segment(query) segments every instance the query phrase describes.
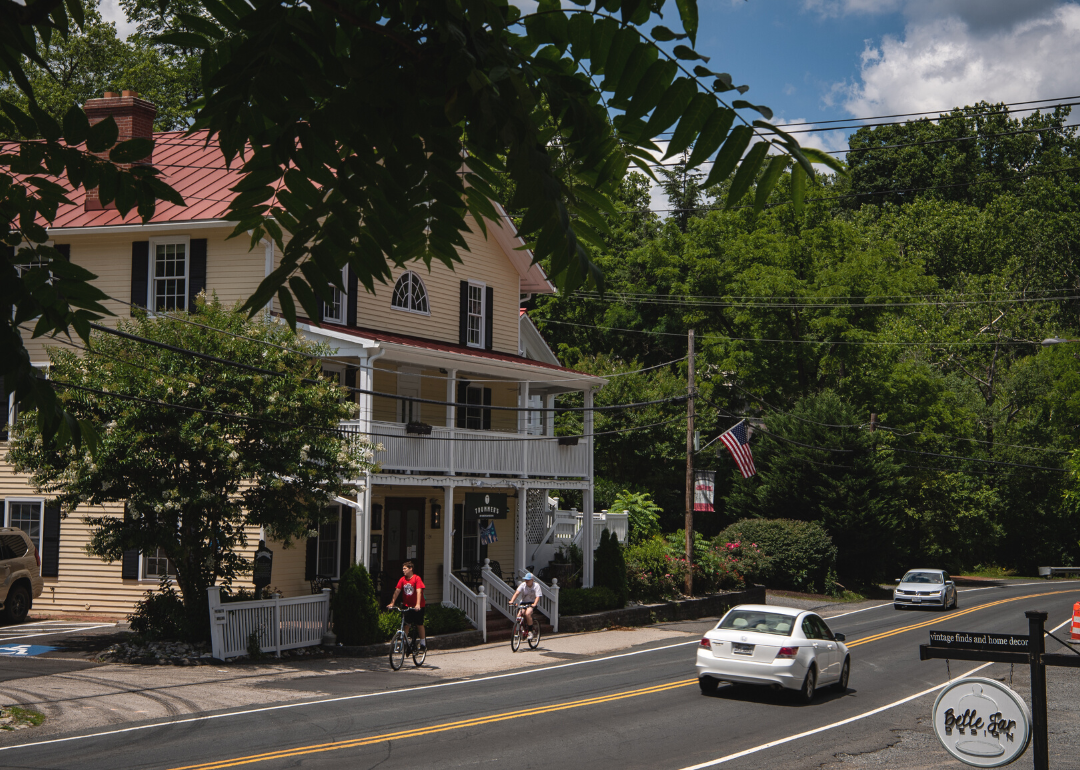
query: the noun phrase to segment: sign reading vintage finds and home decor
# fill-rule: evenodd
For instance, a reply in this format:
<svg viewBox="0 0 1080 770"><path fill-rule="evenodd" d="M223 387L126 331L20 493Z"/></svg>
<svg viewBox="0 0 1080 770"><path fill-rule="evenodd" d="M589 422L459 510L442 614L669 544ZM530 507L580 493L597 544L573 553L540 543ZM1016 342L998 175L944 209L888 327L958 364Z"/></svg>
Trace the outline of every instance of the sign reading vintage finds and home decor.
<svg viewBox="0 0 1080 770"><path fill-rule="evenodd" d="M465 493L464 514L466 520L503 519L507 519L508 513L507 493L488 493Z"/></svg>
<svg viewBox="0 0 1080 770"><path fill-rule="evenodd" d="M1006 650L1026 652L1030 638L1026 635L999 634L976 632L959 632L930 630L929 635L931 647L939 647L990 650Z"/></svg>
<svg viewBox="0 0 1080 770"><path fill-rule="evenodd" d="M955 758L969 765L986 768L997 767L1011 763L1024 752L1031 736L1031 715L1024 700L1009 687L993 679L978 677L955 680L941 692L935 702L932 713L934 732L944 749Z"/></svg>

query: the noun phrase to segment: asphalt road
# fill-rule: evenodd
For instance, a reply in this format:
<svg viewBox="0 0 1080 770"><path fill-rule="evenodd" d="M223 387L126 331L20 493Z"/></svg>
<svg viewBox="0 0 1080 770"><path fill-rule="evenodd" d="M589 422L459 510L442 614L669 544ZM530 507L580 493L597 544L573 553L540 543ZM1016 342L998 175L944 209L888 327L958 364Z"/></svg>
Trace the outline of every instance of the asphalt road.
<svg viewBox="0 0 1080 770"><path fill-rule="evenodd" d="M722 686L716 696L701 696L694 677L695 642L659 643L622 653L461 680L411 674L407 671L355 678L338 677L334 689L342 695L313 702L213 714L169 723L126 727L108 732L0 748L0 767L101 769L136 768L207 770L230 767L287 768L445 768L489 766L524 768L685 768L715 764L730 768L817 768L835 761L838 754L888 745L894 730L912 725L930 709L936 687L981 665L972 662L918 661L918 645L928 640L928 629L1026 634L1025 609L1049 611L1048 629L1067 621L1080 594L1080 583L1057 581L962 591L958 611L894 611L890 605L827 616L830 627L847 635L853 663L849 693L822 692L810 706L800 706L787 694L752 688ZM946 767L944 752L937 748L941 761L929 760L928 767Z"/></svg>

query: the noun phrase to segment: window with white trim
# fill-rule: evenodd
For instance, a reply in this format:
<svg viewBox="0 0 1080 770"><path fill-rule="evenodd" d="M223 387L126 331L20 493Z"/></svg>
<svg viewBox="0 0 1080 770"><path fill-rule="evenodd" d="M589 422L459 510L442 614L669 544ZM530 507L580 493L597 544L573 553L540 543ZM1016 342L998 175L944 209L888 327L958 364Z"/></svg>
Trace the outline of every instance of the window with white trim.
<svg viewBox="0 0 1080 770"><path fill-rule="evenodd" d="M544 412L540 411L543 407L543 396L530 394L528 398L528 406L537 410L527 412L527 434L532 435L544 435Z"/></svg>
<svg viewBox="0 0 1080 770"><path fill-rule="evenodd" d="M21 529L29 536L40 554L43 523L44 499L23 499L15 498L4 500L5 507L4 526Z"/></svg>
<svg viewBox="0 0 1080 770"><path fill-rule="evenodd" d="M323 302L323 320L329 322L342 324L346 324L346 315L348 294L342 291L332 284L330 284L332 297L332 301L328 303ZM347 285L346 281L347 277L346 273L347 267L342 269L342 281L343 285Z"/></svg>
<svg viewBox="0 0 1080 770"><path fill-rule="evenodd" d="M391 306L396 309L425 314L430 314L426 289L420 277L410 271L403 274L398 280L394 289Z"/></svg>
<svg viewBox="0 0 1080 770"><path fill-rule="evenodd" d="M467 345L474 347L484 347L485 307L485 289L484 285L470 282L468 286L467 329Z"/></svg>
<svg viewBox="0 0 1080 770"><path fill-rule="evenodd" d="M175 568L171 563L162 548L159 547L150 553L144 553L142 556L142 575L143 579L152 580L159 580L163 577L167 577L171 579L176 579L176 572Z"/></svg>
<svg viewBox="0 0 1080 770"><path fill-rule="evenodd" d="M187 237L168 239L150 239L149 294L152 309L156 312L187 310L187 298L188 294L190 242Z"/></svg>

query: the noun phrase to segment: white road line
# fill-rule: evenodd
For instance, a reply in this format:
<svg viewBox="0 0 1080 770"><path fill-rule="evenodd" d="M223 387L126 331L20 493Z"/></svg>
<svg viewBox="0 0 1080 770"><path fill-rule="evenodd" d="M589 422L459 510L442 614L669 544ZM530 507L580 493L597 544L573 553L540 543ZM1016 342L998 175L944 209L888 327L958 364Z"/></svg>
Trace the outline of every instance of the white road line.
<svg viewBox="0 0 1080 770"><path fill-rule="evenodd" d="M818 728L764 744L733 754L703 763L687 767L681 770L699 770L717 765L793 741L867 718L924 696L945 687L950 682L946 682L916 694L853 717ZM989 666L994 663L986 663L968 672L962 676L968 676Z"/></svg>
<svg viewBox="0 0 1080 770"><path fill-rule="evenodd" d="M49 630L34 634L23 635L10 637L4 636L0 636L0 642L7 642L20 639L26 639L44 636L49 636L73 633L80 631L84 631L99 628L113 627L115 624L105 624L97 626L90 626L58 631Z"/></svg>

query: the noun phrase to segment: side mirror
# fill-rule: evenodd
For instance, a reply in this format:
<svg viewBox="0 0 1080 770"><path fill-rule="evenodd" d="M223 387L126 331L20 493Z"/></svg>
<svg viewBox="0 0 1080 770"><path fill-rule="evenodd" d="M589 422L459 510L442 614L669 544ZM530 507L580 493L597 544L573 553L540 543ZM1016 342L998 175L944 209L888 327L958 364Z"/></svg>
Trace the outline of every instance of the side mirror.
<svg viewBox="0 0 1080 770"><path fill-rule="evenodd" d="M845 634L841 633L834 633L834 639L839 642L843 642L847 639L846 638Z"/></svg>
<svg viewBox="0 0 1080 770"><path fill-rule="evenodd" d="M951 580L947 581L946 580L946 585L950 586L954 586L955 585L953 581Z"/></svg>
<svg viewBox="0 0 1080 770"><path fill-rule="evenodd" d="M895 583L899 583L901 582L901 578L900 580L899 578L894 580Z"/></svg>

